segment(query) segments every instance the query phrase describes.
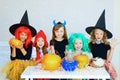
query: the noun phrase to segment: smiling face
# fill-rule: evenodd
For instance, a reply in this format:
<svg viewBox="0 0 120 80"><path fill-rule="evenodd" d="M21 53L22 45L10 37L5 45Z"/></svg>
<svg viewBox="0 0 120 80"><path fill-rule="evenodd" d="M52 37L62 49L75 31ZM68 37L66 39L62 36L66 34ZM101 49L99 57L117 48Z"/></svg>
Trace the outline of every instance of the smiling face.
<svg viewBox="0 0 120 80"><path fill-rule="evenodd" d="M56 38L63 38L64 32L64 27L60 27L59 29L55 31L55 34Z"/></svg>
<svg viewBox="0 0 120 80"><path fill-rule="evenodd" d="M82 49L83 44L81 39L76 38L74 42L75 51L76 49L77 51Z"/></svg>
<svg viewBox="0 0 120 80"><path fill-rule="evenodd" d="M43 48L44 44L44 40L41 36L40 39L39 37L37 41L37 45L39 48Z"/></svg>
<svg viewBox="0 0 120 80"><path fill-rule="evenodd" d="M95 29L95 34L94 32L95 38L98 42L99 41L102 40L104 35L104 31L103 31L99 29Z"/></svg>
<svg viewBox="0 0 120 80"><path fill-rule="evenodd" d="M20 39L22 42L26 42L25 41L27 38L27 34L23 32L21 32L20 35Z"/></svg>

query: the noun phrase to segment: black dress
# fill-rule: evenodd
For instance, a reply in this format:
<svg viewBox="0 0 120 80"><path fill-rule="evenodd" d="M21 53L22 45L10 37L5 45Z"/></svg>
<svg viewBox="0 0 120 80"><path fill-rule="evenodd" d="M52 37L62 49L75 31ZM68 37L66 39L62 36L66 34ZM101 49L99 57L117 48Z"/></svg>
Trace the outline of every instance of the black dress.
<svg viewBox="0 0 120 80"><path fill-rule="evenodd" d="M10 56L11 60L19 59L22 60L29 60L31 58L32 50L32 41L30 44L29 43L27 48L25 48L25 45L23 46L27 53L26 55L23 55L20 49L16 48L16 57L14 57ZM12 52L12 49L11 50Z"/></svg>
<svg viewBox="0 0 120 80"><path fill-rule="evenodd" d="M93 55L93 58L98 57L105 59L107 59L107 52L110 48L110 45L107 45L103 43L97 44L95 43L94 45L91 41L89 44L89 46Z"/></svg>
<svg viewBox="0 0 120 80"><path fill-rule="evenodd" d="M68 44L68 40L66 39L65 39L61 41L53 40L50 41L50 46L53 45L55 49L55 53L57 54L62 58L66 57L65 56L64 52L65 50L66 45Z"/></svg>

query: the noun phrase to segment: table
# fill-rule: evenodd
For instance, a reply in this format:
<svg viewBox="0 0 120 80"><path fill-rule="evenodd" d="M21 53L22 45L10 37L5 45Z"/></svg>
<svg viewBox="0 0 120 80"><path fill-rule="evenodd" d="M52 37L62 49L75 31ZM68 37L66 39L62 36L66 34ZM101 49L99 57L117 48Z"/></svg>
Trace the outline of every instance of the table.
<svg viewBox="0 0 120 80"><path fill-rule="evenodd" d="M107 72L104 67L100 68L96 68L88 66L82 69L76 69L75 71L71 71L71 72L58 69L59 70L50 71L41 69L41 65L36 65L38 66L28 66L21 75L21 78L25 78L25 80L30 80L28 79L33 80L33 78L58 78L56 79L61 78L68 78L68 79L72 78L76 79L74 78L78 79L82 78L93 79L104 79L102 80L110 79L110 76Z"/></svg>

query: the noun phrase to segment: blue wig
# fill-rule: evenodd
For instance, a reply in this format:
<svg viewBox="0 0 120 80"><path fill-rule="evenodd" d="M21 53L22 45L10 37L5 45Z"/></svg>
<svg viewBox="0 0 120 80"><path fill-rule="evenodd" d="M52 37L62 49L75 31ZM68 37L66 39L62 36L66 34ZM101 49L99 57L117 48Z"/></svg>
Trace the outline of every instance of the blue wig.
<svg viewBox="0 0 120 80"><path fill-rule="evenodd" d="M69 38L68 40L69 44L66 46L66 50L70 50L71 48L72 52L75 52L74 43L76 38L80 39L81 41L82 39L83 46L82 47L82 51L85 52L90 52L89 45L88 46L89 40L83 35L85 34L79 33L72 33Z"/></svg>

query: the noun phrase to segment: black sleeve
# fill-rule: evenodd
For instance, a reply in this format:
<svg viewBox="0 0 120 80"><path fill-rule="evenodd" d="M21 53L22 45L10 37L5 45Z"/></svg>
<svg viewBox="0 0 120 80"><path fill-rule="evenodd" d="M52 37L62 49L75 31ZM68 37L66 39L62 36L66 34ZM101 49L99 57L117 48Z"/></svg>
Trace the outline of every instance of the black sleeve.
<svg viewBox="0 0 120 80"><path fill-rule="evenodd" d="M12 60L15 60L17 58L15 57L10 56L11 61Z"/></svg>
<svg viewBox="0 0 120 80"><path fill-rule="evenodd" d="M92 43L91 42L88 44L90 49L93 47L91 47Z"/></svg>
<svg viewBox="0 0 120 80"><path fill-rule="evenodd" d="M17 59L15 58L17 57L12 57L10 54L10 59L13 60ZM12 54L12 47L10 47L11 52Z"/></svg>
<svg viewBox="0 0 120 80"><path fill-rule="evenodd" d="M107 50L111 49L110 45L108 43L107 48Z"/></svg>
<svg viewBox="0 0 120 80"><path fill-rule="evenodd" d="M54 45L54 40L50 40L50 46L53 45Z"/></svg>
<svg viewBox="0 0 120 80"><path fill-rule="evenodd" d="M23 57L25 57L25 59L29 60L31 58L32 50L32 44L33 43L29 44L27 49L26 50L27 54Z"/></svg>
<svg viewBox="0 0 120 80"><path fill-rule="evenodd" d="M68 40L66 38L66 45L68 45Z"/></svg>

